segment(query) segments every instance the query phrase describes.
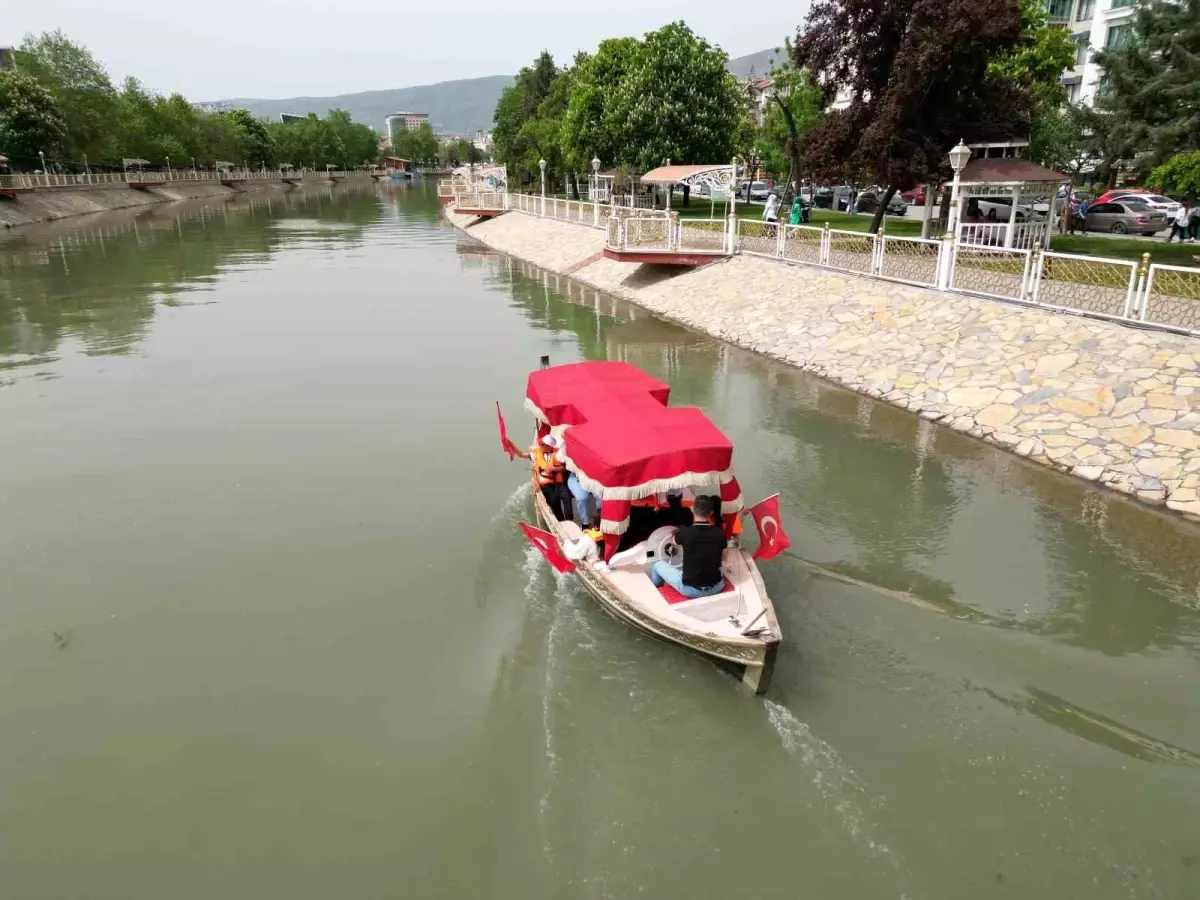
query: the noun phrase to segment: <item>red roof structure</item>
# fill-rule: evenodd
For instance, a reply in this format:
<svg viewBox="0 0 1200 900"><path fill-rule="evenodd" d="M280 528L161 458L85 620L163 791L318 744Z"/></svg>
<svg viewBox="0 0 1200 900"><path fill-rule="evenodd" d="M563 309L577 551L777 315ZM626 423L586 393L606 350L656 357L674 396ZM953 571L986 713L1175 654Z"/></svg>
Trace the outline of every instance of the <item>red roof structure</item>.
<svg viewBox="0 0 1200 900"><path fill-rule="evenodd" d="M710 487L722 497L722 513L735 513L741 509L740 489L732 471L733 444L699 409L691 407L668 407L669 386L625 362L587 362L547 368L531 373L527 383L526 408L540 421L563 435L565 465L588 491L602 497L602 530L611 534L622 534L628 525L629 501L673 489Z"/></svg>

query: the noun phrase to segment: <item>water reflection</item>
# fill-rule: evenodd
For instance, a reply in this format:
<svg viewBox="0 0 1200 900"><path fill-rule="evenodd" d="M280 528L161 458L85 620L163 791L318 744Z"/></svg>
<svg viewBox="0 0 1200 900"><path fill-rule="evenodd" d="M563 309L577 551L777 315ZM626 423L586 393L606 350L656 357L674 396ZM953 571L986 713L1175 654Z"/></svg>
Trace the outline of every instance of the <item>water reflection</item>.
<svg viewBox="0 0 1200 900"><path fill-rule="evenodd" d="M362 239L363 231L382 216L378 189L369 185L315 187L278 194L267 192L109 213L91 220L65 220L55 224L18 229L0 239L0 370L36 367L56 360L63 340L77 340L88 355L128 354L146 334L159 304L174 306L197 302L186 294L210 289L222 272L238 266L263 264L285 247L350 248Z"/></svg>
<svg viewBox="0 0 1200 900"><path fill-rule="evenodd" d="M946 614L999 628L1023 630L1113 656L1179 648L1195 655L1200 627L1200 533L1195 526L1027 462L896 409L668 324L629 304L528 264L489 252L464 237L458 247L462 265L484 270L488 283L504 291L531 324L569 340L584 359L627 359L672 383L675 402L700 405L739 438L738 451L742 483L782 491L794 548L802 549L807 571L822 570Z"/></svg>

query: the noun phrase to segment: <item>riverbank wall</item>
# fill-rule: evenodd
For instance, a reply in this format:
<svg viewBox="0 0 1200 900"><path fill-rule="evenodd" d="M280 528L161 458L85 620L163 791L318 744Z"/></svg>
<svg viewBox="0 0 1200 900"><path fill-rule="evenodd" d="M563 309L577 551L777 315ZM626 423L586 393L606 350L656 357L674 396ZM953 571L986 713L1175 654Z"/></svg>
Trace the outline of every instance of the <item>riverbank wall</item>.
<svg viewBox="0 0 1200 900"><path fill-rule="evenodd" d="M77 187L57 187L41 188L0 200L0 228L7 228L114 210L144 207L175 201L230 196L251 192L297 190L295 186L280 182L265 181L261 182L249 181L234 187L212 182L195 182L179 181L167 183L160 187L134 189L125 184L108 184Z"/></svg>
<svg viewBox="0 0 1200 900"><path fill-rule="evenodd" d="M617 262L603 257L604 233L593 228L511 212L483 222L447 209L448 220L489 247L629 301L667 319L794 366L1054 468L1200 521L1200 340L991 300L930 290L803 265L741 255L693 269Z"/></svg>

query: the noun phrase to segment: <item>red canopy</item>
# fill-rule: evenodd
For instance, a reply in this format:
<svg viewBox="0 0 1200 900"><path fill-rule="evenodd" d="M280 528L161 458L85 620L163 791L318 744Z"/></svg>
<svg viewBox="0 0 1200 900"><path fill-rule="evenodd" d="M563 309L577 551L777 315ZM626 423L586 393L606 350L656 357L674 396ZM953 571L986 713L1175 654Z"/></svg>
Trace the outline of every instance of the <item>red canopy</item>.
<svg viewBox="0 0 1200 900"><path fill-rule="evenodd" d="M592 362L559 366L532 372L527 383L526 406L540 421L553 427L561 426L567 468L575 473L586 489L609 501L636 499L675 488L709 486L716 487L732 481L732 443L698 408L666 407L670 387L624 362Z"/></svg>

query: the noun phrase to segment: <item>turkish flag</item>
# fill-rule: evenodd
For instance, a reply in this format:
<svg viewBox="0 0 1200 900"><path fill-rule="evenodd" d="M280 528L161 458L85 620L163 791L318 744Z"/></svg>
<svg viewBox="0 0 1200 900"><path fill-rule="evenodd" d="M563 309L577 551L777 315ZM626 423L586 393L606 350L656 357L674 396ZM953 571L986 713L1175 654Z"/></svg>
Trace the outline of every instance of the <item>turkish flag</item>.
<svg viewBox="0 0 1200 900"><path fill-rule="evenodd" d="M574 571L575 565L564 557L559 551L557 543L553 535L522 522L519 526L529 540L558 572L564 573Z"/></svg>
<svg viewBox="0 0 1200 900"><path fill-rule="evenodd" d="M508 454L510 461L515 457L517 450L508 437L505 420L502 415L498 401L496 401L496 405L501 442L502 449Z"/></svg>
<svg viewBox="0 0 1200 900"><path fill-rule="evenodd" d="M790 541L782 527L778 499L779 495L775 494L761 501L748 510L754 518L759 538L759 545L752 558L766 560L790 547Z"/></svg>

